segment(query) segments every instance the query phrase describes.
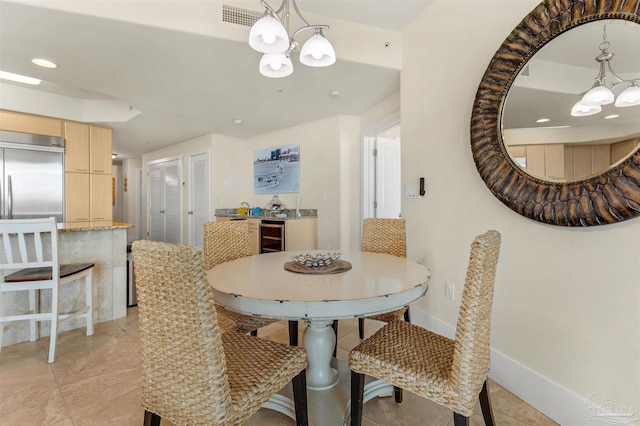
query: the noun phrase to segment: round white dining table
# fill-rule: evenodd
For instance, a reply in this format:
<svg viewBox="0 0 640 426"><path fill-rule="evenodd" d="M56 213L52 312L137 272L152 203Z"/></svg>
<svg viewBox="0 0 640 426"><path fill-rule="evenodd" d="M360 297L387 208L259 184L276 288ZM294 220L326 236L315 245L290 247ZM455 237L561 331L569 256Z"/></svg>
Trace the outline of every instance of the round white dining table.
<svg viewBox="0 0 640 426"><path fill-rule="evenodd" d="M408 259L385 254L356 251L344 251L339 259L350 263L351 269L344 272L329 274L299 273L285 270L284 266L294 255L302 253L285 251L251 256L220 264L208 271L207 277L212 288L216 302L234 311L249 315L286 320L304 320L307 324L304 334L303 343L308 356L307 385L310 390L329 390L338 383L339 373L330 366L336 338L331 325L334 320L366 316L393 311L409 304L422 297L427 290L430 271L424 266ZM310 251L311 254L328 251Z"/></svg>

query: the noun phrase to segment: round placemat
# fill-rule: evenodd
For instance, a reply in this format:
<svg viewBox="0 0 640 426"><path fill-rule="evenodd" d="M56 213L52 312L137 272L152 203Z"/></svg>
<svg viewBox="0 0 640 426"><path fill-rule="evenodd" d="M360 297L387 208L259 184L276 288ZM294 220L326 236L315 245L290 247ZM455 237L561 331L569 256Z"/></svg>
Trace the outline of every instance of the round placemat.
<svg viewBox="0 0 640 426"><path fill-rule="evenodd" d="M294 261L284 263L284 269L288 271L297 273L306 274L333 274L345 272L351 269L352 267L351 263L347 261L341 260L337 260L329 265L322 267L306 267Z"/></svg>

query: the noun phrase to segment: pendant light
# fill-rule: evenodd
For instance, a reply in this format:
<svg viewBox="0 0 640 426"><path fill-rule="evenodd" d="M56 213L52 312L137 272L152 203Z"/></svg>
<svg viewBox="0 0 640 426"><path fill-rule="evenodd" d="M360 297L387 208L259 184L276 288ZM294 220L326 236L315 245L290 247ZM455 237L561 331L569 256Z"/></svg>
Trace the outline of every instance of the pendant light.
<svg viewBox="0 0 640 426"><path fill-rule="evenodd" d="M311 25L304 19L299 11L295 0L283 0L279 8L275 10L264 0L260 1L265 10L264 16L255 22L250 31L249 38L249 45L255 50L264 54L260 61L259 68L260 73L268 77L275 78L285 77L293 73L293 66L290 56L298 47L298 43L295 39L298 34L308 30L315 30L313 34L302 47L300 54L300 62L310 67L323 67L332 65L336 60L334 48L324 35L323 30L329 29L329 25ZM289 35L288 28L291 8L305 25Z"/></svg>
<svg viewBox="0 0 640 426"><path fill-rule="evenodd" d="M624 80L614 72L611 66L611 61L615 55L608 51L610 44L607 40L606 25L603 26L603 41L599 47L601 52L595 59L599 64L599 72L591 89L587 91L577 103L573 107L571 111L571 116L586 116L596 114L602 110L602 106L613 103L617 107L628 107L640 105L640 87L638 87L638 79ZM606 86L607 74L607 70L615 83L609 88ZM617 98L614 94L614 90L625 85L629 86L619 94Z"/></svg>

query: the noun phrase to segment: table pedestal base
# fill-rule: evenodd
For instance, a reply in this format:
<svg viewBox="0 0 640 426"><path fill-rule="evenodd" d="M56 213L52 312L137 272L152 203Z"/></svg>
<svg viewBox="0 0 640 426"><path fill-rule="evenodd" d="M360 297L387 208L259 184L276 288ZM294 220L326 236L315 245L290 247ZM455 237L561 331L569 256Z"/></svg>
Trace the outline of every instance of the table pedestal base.
<svg viewBox="0 0 640 426"><path fill-rule="evenodd" d="M308 388L307 393L308 404L309 424L315 426L331 426L348 425L350 418L350 372L347 362L341 360L333 359L331 362L332 368L338 375L338 382L328 390L313 390ZM295 420L295 410L291 383L282 390L263 405L263 408L268 408L279 412ZM393 395L393 386L385 382L367 377L365 382L364 397L364 403L375 397L385 397Z"/></svg>
<svg viewBox="0 0 640 426"><path fill-rule="evenodd" d="M319 391L330 389L338 384L339 378L339 374L335 369L331 367L332 356L336 342L336 337L331 325L334 321L320 320L309 320L303 336L303 343L307 354L308 364L306 375L307 389Z"/></svg>

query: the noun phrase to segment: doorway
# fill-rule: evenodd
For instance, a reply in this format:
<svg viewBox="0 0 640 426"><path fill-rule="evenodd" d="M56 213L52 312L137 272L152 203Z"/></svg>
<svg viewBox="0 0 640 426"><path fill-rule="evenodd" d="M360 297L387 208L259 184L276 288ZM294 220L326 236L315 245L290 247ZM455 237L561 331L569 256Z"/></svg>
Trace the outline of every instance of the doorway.
<svg viewBox="0 0 640 426"><path fill-rule="evenodd" d="M188 244L202 249L204 246L204 223L210 220L210 191L209 152L207 152L189 155L188 160L188 209L187 213L188 227Z"/></svg>
<svg viewBox="0 0 640 426"><path fill-rule="evenodd" d="M372 128L369 132L364 132L363 165L363 218L401 218L401 129L399 119L395 118L391 123L388 121Z"/></svg>
<svg viewBox="0 0 640 426"><path fill-rule="evenodd" d="M181 244L181 186L180 181L181 171L179 158L154 161L147 164L148 176L148 188L147 203L148 227L147 236L150 240Z"/></svg>

